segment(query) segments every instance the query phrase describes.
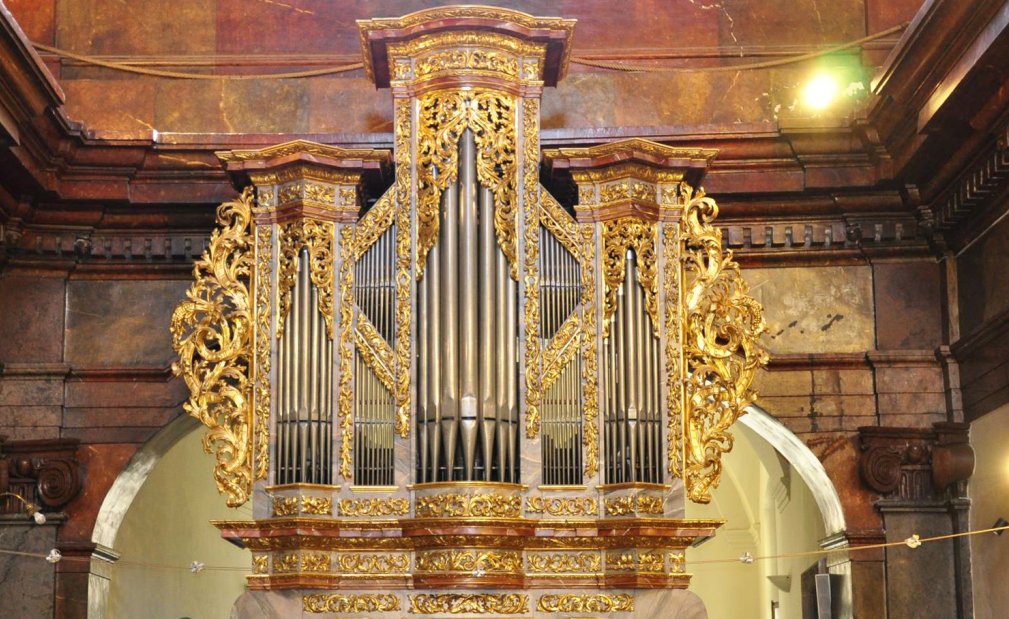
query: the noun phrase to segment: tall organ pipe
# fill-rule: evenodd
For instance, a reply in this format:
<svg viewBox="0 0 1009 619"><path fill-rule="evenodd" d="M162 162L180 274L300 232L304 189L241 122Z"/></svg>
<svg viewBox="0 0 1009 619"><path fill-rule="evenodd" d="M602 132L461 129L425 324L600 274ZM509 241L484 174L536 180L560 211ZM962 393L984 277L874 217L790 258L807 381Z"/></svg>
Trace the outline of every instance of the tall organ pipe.
<svg viewBox="0 0 1009 619"><path fill-rule="evenodd" d="M481 251L479 255L480 274L479 281L482 311L480 315L479 343L477 347L480 352L479 369L480 408L479 413L482 425L482 458L485 480L491 481L493 455L497 426L497 381L496 368L497 350L494 346L496 331L496 319L501 313L501 305L496 293L496 255L499 251L496 244L493 222L493 197L489 190L482 188L479 191L479 222Z"/></svg>
<svg viewBox="0 0 1009 619"><path fill-rule="evenodd" d="M477 434L480 413L479 398L478 315L479 273L477 187L475 169L475 146L472 132L466 130L463 135L460 146L459 194L459 266L458 295L461 305L459 309L460 351L460 391L459 412L464 462L464 480L474 480L474 468L477 445Z"/></svg>
<svg viewBox="0 0 1009 619"><path fill-rule="evenodd" d="M451 183L444 193L442 208L443 221L440 227L440 282L442 306L439 317L442 327L441 365L445 370L441 381L442 435L447 481L454 481L459 403L458 340L459 331L458 294L458 183Z"/></svg>

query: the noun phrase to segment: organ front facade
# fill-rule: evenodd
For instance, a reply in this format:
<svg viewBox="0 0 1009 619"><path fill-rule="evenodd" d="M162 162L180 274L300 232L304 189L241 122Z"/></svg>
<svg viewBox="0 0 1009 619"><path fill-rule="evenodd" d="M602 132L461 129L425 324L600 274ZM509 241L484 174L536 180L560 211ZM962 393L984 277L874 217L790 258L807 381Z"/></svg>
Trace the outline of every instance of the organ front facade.
<svg viewBox="0 0 1009 619"><path fill-rule="evenodd" d="M539 141L540 96L564 77L575 22L486 7L450 7L359 23L366 70L378 88L389 88L394 102L393 150L352 149L301 141L218 154L242 195L218 209L218 228L194 270L195 283L172 317L177 371L192 392L185 409L208 427L204 445L216 458L214 476L229 506L252 503L252 520L218 522L224 536L251 551L250 597L280 613L333 616L651 617L661 607L703 617L699 601L683 591L690 584L685 549L714 535L721 522L684 520L684 501L706 502L719 479L721 454L732 447L729 428L753 397L749 383L768 358L758 341L765 324L714 224L718 206L699 187L714 150L674 148L642 139L542 150ZM567 189L556 198L540 182Z"/></svg>

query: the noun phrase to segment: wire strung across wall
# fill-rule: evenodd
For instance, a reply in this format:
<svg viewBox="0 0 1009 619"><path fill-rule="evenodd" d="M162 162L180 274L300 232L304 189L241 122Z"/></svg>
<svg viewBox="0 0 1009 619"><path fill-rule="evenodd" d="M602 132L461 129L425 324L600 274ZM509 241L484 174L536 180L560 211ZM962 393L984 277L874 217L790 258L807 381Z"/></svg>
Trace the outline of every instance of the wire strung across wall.
<svg viewBox="0 0 1009 619"><path fill-rule="evenodd" d="M846 552L853 552L905 546L913 550L925 544L959 538L991 533L998 534L1009 529L1009 525L921 538L917 533L900 541L800 552L755 556L747 552L737 558L713 559L689 561L689 565L712 564L732 564L737 563L752 564L758 561L782 559L799 557L822 556ZM112 565L124 567L137 567L153 569L171 569L184 570L196 573L204 571L222 571L251 572L249 567L209 566L199 561L194 561L189 565L177 565L145 562L122 559ZM55 564L62 558L58 550L54 549L47 554L5 549L0 549L0 555L9 555L39 558Z"/></svg>
<svg viewBox="0 0 1009 619"><path fill-rule="evenodd" d="M358 62L337 66L289 72L256 74L210 74L181 72L143 67L127 62L107 60L94 56L77 53L40 43L32 42L36 50L54 55L59 58L73 60L90 65L123 72L173 79L210 80L235 80L294 79L319 77L364 69L363 63ZM908 27L909 21L862 38L816 51L797 54L783 58L763 62L709 66L695 66L671 67L647 65L624 61L617 62L596 60L575 56L569 60L573 64L607 70L627 72L720 72L768 69L812 60L857 47L900 32Z"/></svg>

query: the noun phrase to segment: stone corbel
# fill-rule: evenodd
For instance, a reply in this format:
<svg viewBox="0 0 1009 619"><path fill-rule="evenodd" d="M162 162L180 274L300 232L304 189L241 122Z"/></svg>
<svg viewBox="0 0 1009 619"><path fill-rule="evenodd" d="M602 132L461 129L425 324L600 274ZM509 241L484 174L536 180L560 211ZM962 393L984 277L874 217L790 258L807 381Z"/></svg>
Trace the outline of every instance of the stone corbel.
<svg viewBox="0 0 1009 619"><path fill-rule="evenodd" d="M59 511L69 503L81 492L83 468L75 456L80 442L76 439L55 439L12 441L0 436L0 493L14 493L47 512ZM24 506L17 501L0 501L0 513L23 514Z"/></svg>
<svg viewBox="0 0 1009 619"><path fill-rule="evenodd" d="M934 423L932 428L859 427L860 443L862 452L859 461L859 470L865 486L886 498L925 501L961 496L963 491L959 484L967 480L974 471L974 452L969 444L967 423Z"/></svg>

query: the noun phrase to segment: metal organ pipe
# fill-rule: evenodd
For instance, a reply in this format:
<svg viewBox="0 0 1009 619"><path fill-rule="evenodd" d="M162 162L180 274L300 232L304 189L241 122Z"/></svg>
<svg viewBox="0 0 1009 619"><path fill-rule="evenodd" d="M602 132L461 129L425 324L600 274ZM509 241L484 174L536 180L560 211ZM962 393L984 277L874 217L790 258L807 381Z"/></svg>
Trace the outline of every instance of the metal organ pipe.
<svg viewBox="0 0 1009 619"><path fill-rule="evenodd" d="M446 187L441 198L439 237L429 252L425 272L418 286L418 368L419 430L418 480L422 482L443 481L518 481L515 446L518 437L517 360L517 285L509 275L509 265L495 238L493 193L478 183L475 135L467 129L460 138L458 179Z"/></svg>

